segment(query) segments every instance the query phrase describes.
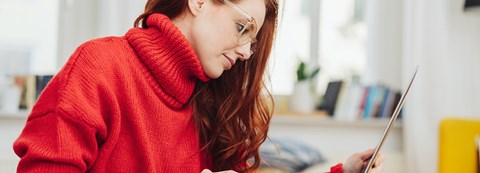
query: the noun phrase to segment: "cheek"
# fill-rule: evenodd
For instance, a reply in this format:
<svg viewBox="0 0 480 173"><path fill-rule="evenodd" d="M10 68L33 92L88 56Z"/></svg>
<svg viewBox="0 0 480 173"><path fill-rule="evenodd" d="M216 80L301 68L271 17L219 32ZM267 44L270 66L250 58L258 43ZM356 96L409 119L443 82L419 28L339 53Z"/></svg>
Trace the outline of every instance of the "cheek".
<svg viewBox="0 0 480 173"><path fill-rule="evenodd" d="M230 49L236 46L237 38L237 36L235 30L235 23L232 18L227 15L223 15L221 16L217 16L212 18L214 29L214 39L216 44L223 46L223 49Z"/></svg>
<svg viewBox="0 0 480 173"><path fill-rule="evenodd" d="M212 29L211 25L207 24L208 23L204 23L202 24L198 24L193 28L192 37L192 42L191 44L198 56L203 57L207 56L211 56L213 48L215 45L215 38L217 37Z"/></svg>
<svg viewBox="0 0 480 173"><path fill-rule="evenodd" d="M207 18L203 18L202 22L194 23L193 33L192 46L197 54L203 67L205 71L211 71L209 72L218 71L223 71L224 58L222 60L222 54L229 50L236 47L237 37L235 33L235 28L234 23L231 18L224 16L214 15Z"/></svg>
<svg viewBox="0 0 480 173"><path fill-rule="evenodd" d="M217 24L212 27L208 27L212 29L206 31L199 37L198 48L199 54L200 52L204 55L209 56L218 56L235 46L233 39L235 35L232 36L232 34L225 26L219 25Z"/></svg>

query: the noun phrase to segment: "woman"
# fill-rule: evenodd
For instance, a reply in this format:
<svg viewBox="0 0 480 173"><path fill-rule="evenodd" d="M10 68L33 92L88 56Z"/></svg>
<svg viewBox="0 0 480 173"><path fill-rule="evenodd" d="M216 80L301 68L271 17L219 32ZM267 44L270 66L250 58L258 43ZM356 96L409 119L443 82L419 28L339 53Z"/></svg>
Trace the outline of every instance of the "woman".
<svg viewBox="0 0 480 173"><path fill-rule="evenodd" d="M271 51L277 20L278 0L240 0L232 2L228 0L148 0L144 13L135 20L136 27L130 30L122 37L107 37L89 41L78 47L66 64L45 89L34 107L23 131L14 144L14 151L21 158L17 172L191 172L232 170L243 172L256 170L260 164L259 147L266 137L271 116L271 97L265 89L262 77ZM332 168L333 172L359 171L371 152L351 156L344 165L340 164Z"/></svg>

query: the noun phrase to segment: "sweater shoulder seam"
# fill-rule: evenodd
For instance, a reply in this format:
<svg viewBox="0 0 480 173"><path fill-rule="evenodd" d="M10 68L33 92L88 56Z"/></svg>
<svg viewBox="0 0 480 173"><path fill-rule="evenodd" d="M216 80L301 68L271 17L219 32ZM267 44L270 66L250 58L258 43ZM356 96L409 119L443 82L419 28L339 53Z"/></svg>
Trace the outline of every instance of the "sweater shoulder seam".
<svg viewBox="0 0 480 173"><path fill-rule="evenodd" d="M66 72L65 78L65 82L59 87L61 91L65 90L69 85L72 79L71 80L71 75L76 68L78 59L80 59L83 55L86 47L94 43L88 42L85 43L79 46L77 55L71 58L73 58L71 65L71 66ZM94 128L95 127L94 123L90 122L86 120L75 116L75 117L68 111L63 109L61 105L64 104L66 98L68 101L68 97L65 94L65 92L61 92L60 91L58 100L59 99L58 103L52 111L60 111L68 115L68 116L61 115L63 116L61 117L79 120L85 123ZM82 116L87 117L84 115L79 115Z"/></svg>

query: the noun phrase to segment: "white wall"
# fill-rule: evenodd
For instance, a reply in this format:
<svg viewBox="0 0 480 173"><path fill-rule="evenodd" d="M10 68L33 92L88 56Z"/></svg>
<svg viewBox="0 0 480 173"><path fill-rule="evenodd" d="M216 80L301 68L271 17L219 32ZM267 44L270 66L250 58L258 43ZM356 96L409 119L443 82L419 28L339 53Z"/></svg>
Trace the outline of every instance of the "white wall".
<svg viewBox="0 0 480 173"><path fill-rule="evenodd" d="M416 81L411 94L407 99L404 123L406 157L408 172L429 173L437 172L438 152L438 125L441 119L447 116L470 117L480 117L480 111L477 107L480 103L480 67L480 14L464 14L462 7L465 0L405 0L404 20L405 24L404 31L405 36L402 74L404 84L416 64L420 65L419 75Z"/></svg>
<svg viewBox="0 0 480 173"><path fill-rule="evenodd" d="M98 8L96 0L59 0L59 8L58 41L59 43L57 55L58 55L57 64L58 69L62 67L73 52L80 44L88 40L96 37L97 33L97 8Z"/></svg>
<svg viewBox="0 0 480 173"><path fill-rule="evenodd" d="M144 6L146 1L128 0L60 0L60 10L59 29L58 68L62 67L66 61L77 47L84 42L95 38L109 36L123 36L129 29L133 27L133 23L137 16L143 12Z"/></svg>
<svg viewBox="0 0 480 173"><path fill-rule="evenodd" d="M134 20L143 12L146 1L130 0L96 0L99 8L98 9L99 18L98 19L98 36L117 35L124 35L129 28L133 27Z"/></svg>
<svg viewBox="0 0 480 173"><path fill-rule="evenodd" d="M398 0L370 0L366 2L366 20L368 29L367 50L367 66L363 81L368 84L375 84L380 83L392 88L399 89L403 86L400 79L402 63L401 59L402 55L403 32L403 2Z"/></svg>

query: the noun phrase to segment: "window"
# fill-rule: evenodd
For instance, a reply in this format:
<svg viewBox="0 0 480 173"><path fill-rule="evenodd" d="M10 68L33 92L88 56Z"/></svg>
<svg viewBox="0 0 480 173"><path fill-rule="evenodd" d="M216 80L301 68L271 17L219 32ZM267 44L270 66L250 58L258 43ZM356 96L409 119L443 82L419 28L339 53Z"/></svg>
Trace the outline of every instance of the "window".
<svg viewBox="0 0 480 173"><path fill-rule="evenodd" d="M294 83L296 79L296 67L300 60L310 63L311 68L316 65L321 68L318 78L317 87L317 92L322 93L330 80L339 79L344 79L349 80L352 76L356 76L362 74L366 65L366 46L367 30L365 22L363 19L364 0L335 0L329 1L325 0L321 1L317 0L281 0L280 16L278 32L269 71L271 78L271 90L274 95L288 95L292 93Z"/></svg>
<svg viewBox="0 0 480 173"><path fill-rule="evenodd" d="M0 71L0 73L26 73L37 74L52 73L56 72L57 45L58 1L59 0L44 0L40 1L24 0L8 0L4 1L0 1L0 23L2 23L0 30L0 60L6 64L11 64L15 69L14 70ZM14 66L18 64L25 64L25 62L30 62L23 66ZM19 70L15 68L27 69L28 70ZM25 68L23 67L29 65L29 67Z"/></svg>

